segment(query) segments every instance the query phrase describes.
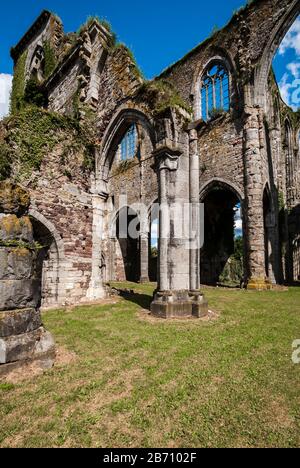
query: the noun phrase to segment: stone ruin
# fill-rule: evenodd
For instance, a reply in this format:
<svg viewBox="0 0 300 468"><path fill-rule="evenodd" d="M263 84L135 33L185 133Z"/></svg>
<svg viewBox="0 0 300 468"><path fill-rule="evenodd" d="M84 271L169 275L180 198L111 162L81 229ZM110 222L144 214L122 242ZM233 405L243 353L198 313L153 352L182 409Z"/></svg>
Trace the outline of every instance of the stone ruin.
<svg viewBox="0 0 300 468"><path fill-rule="evenodd" d="M3 289L1 308L13 310L18 306L13 302L20 280L26 286L30 299L20 296L18 307L31 310L21 313L24 320L36 310L39 296L43 309L92 302L107 297L107 283L115 281L157 282L157 292L151 308L153 315L166 318L200 316L207 314L207 304L202 292L202 284L217 285L225 270L234 270L247 289L263 290L300 281L300 168L299 145L300 115L284 103L271 67L276 50L300 12L300 0L253 0L235 14L226 26L219 30L151 81L145 80L128 48L117 42L108 23L92 17L76 34L66 34L60 18L44 10L12 50L15 69L15 78L12 93L13 118L0 123L0 178L19 182L30 194L31 204L19 216L29 213L35 240L44 247L38 254L36 280L33 268L30 278L10 279L12 275L20 276L15 257L9 256L14 267L1 267L2 281L15 281L11 289ZM161 212L156 215L158 231L169 230L169 239L160 238L156 250L147 225L141 223L139 239L121 239L111 228L110 221L113 214L116 227L123 211L140 202L151 212L157 202L168 206L203 203L205 211L205 242L203 247L187 250L183 241L174 234L174 224ZM240 260L234 259L234 212L240 210L243 232ZM27 266L36 264L33 251L25 248ZM30 329L28 337L32 346L37 332ZM202 226L196 222L197 237ZM8 247L2 247L2 255L6 256ZM140 217L136 212L130 219ZM120 202L126 195L126 204ZM10 312L4 317L16 316Z"/></svg>
<svg viewBox="0 0 300 468"><path fill-rule="evenodd" d="M34 241L33 228L28 213L30 198L27 192L19 187L8 182L0 182L0 189L0 376L25 364L33 362L42 368L47 369L53 366L55 355L55 348L54 341L50 333L43 327L40 310L41 296L41 279L37 275L37 261L39 248Z"/></svg>

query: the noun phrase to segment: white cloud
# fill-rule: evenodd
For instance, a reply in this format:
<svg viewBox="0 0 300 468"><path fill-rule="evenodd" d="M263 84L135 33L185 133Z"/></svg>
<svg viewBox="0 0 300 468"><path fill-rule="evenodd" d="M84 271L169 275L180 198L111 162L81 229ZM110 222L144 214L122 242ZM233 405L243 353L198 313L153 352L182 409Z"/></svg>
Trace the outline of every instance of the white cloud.
<svg viewBox="0 0 300 468"><path fill-rule="evenodd" d="M151 233L152 247L158 247L159 228L158 220L155 220L152 224L151 229Z"/></svg>
<svg viewBox="0 0 300 468"><path fill-rule="evenodd" d="M300 78L300 62L292 62L287 65L287 68L294 78L296 79Z"/></svg>
<svg viewBox="0 0 300 468"><path fill-rule="evenodd" d="M11 75L5 74L0 74L0 120L7 115L8 115L9 110L10 92L11 94L12 81L13 77Z"/></svg>
<svg viewBox="0 0 300 468"><path fill-rule="evenodd" d="M283 55L287 52L286 51L290 49L294 49L295 53L299 56L300 56L300 17L298 17L283 40L279 48L279 55Z"/></svg>
<svg viewBox="0 0 300 468"><path fill-rule="evenodd" d="M238 231L242 231L243 227L242 217L241 212L241 208L240 208L236 211L235 218L235 230Z"/></svg>
<svg viewBox="0 0 300 468"><path fill-rule="evenodd" d="M278 56L282 56L288 51L293 51L295 58L296 59L286 65L286 71L279 82L279 86L282 98L293 110L297 110L300 106L300 63L299 59L300 55L300 15L290 29L279 47Z"/></svg>
<svg viewBox="0 0 300 468"><path fill-rule="evenodd" d="M294 64L290 64L286 67L291 71L291 74L285 73L279 83L279 87L282 98L295 112L300 106L300 65L299 65L298 69L294 70L293 67Z"/></svg>

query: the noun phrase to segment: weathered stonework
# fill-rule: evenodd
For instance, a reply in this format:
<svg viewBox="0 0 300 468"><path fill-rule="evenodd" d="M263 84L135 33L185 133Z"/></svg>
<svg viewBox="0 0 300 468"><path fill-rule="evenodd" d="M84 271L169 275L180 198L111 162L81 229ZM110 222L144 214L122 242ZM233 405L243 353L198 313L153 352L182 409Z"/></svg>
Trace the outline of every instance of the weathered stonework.
<svg viewBox="0 0 300 468"><path fill-rule="evenodd" d="M0 202L0 376L10 370L12 366L21 365L25 363L34 361L38 363L44 368L52 367L55 357L55 348L53 338L43 327L39 309L41 298L41 282L36 267L39 247L35 244L32 225L28 216L26 216L30 200L27 192L12 184L0 182L0 192L6 194L6 199ZM8 214L9 212L18 213L20 217L14 214Z"/></svg>
<svg viewBox="0 0 300 468"><path fill-rule="evenodd" d="M242 283L256 289L268 289L275 283L299 281L299 214L300 195L299 138L300 118L282 100L270 67L275 51L300 11L300 0L255 0L234 15L227 26L205 41L149 84L143 78L126 46L114 44L113 35L106 24L95 19L88 22L78 34L64 35L61 21L44 11L12 52L17 67L19 58L27 51L24 75L27 81L35 73L47 97L47 109L76 119L78 125L91 131L94 160L84 168L85 154L74 133L62 127L61 140L46 150L40 167L24 174L18 157L12 156L11 179L20 181L28 189L31 198L30 215L35 237L44 247L38 258L39 273L42 278L42 305L47 307L91 301L105 297L107 293L106 283L112 280L148 281L150 264L148 226L141 226L140 237L135 243L122 243L113 232L111 214L125 209L120 200L126 196L126 205L145 204L150 210L155 202L196 206L200 200L209 209L215 209L214 216L207 216L207 222L215 223L209 232L212 237L200 252L198 248L186 249L184 241L173 236L166 240L160 239L158 257L158 292L152 307L153 313L164 317L202 315L207 312L207 304L200 291L201 281L215 280L233 252L228 229L219 235L219 244L214 251L213 232L218 224L220 205L211 195L220 189L227 197L223 208L227 219L232 225L234 204L240 203L244 229L244 276ZM206 122L202 117L200 85L201 77L209 65L221 62L228 72L230 105L228 111L216 113ZM119 145L132 123L137 128L137 155L128 165L121 161ZM44 61L39 59L46 53L45 44L50 45L57 64L49 76L45 76ZM15 263L14 254L9 250L1 260L6 282L11 280L8 272ZM0 126L0 141L7 141L7 134L15 124L11 121ZM167 228L168 221L161 212L159 230ZM18 148L10 141L9 155L18 155Z"/></svg>

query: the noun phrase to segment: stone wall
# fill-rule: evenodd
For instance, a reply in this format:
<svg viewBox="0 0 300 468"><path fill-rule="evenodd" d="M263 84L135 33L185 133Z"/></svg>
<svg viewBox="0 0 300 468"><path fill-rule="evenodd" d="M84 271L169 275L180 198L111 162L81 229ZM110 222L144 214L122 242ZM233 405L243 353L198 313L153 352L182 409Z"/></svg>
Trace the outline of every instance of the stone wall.
<svg viewBox="0 0 300 468"><path fill-rule="evenodd" d="M41 247L34 239L34 233L28 213L30 200L28 192L8 182L0 182L0 375L26 362L38 361L43 369L52 367L55 356L55 350L53 338L43 327L39 309L41 300L41 279L37 265L38 253Z"/></svg>
<svg viewBox="0 0 300 468"><path fill-rule="evenodd" d="M282 282L291 268L292 246L290 240L292 228L287 209L294 210L299 204L300 195L297 185L300 179L298 159L299 149L298 139L299 119L281 100L278 87L270 71L271 60L281 40L299 11L299 0L256 0L235 14L229 23L164 72L159 78L149 83L144 80L130 52L125 46L114 44L112 34L108 27L94 18L76 34L64 36L59 20L45 12L13 51L15 60L27 49L26 75L30 72L29 62L38 44L49 40L58 59L56 68L43 84L49 99L49 110L76 116L77 125L93 131L87 146L93 146L96 156L88 170L83 166L86 155L73 134L67 136L44 153L41 167L20 177L20 158L15 162L11 176L29 189L32 201L30 211L37 236L48 241L40 257L43 273L43 305L48 306L98 299L106 294L102 283L110 279L125 280L125 265L118 240L111 238L109 220L114 209L118 212L120 195L126 195L128 204L143 203L148 206L158 199L181 204L197 201L218 183L230 189L241 200L245 234L246 276L254 286L265 287L267 281ZM166 290L196 289L199 266L198 253L186 251L183 240L173 236L167 244L161 243L161 254L159 258L160 280ZM220 60L228 70L230 87L230 110L206 123L201 119L200 98L200 78L207 65ZM117 157L119 143L132 123L138 127L139 155L125 167ZM287 187L285 121L290 123L292 135L291 151L295 156L293 187ZM148 273L148 237L142 231L139 246L140 280L146 280ZM266 266L267 244L273 252ZM0 138L4 141L7 137L0 127Z"/></svg>

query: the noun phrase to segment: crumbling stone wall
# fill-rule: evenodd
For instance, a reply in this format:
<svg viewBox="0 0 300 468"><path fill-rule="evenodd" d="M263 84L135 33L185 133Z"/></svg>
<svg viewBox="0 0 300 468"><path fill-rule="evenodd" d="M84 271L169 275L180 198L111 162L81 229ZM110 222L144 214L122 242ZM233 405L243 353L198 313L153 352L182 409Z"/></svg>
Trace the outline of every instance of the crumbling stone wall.
<svg viewBox="0 0 300 468"><path fill-rule="evenodd" d="M39 309L41 297L41 278L38 274L37 263L39 245L35 242L32 225L28 214L28 210L30 201L28 193L20 188L7 182L0 182L0 189L0 375L25 362L39 361L42 367L48 368L52 366L55 358L55 350L53 338L43 327Z"/></svg>
<svg viewBox="0 0 300 468"><path fill-rule="evenodd" d="M271 282L280 282L291 278L292 258L296 258L290 237L296 238L288 213L299 205L299 114L292 112L283 102L270 68L275 50L299 12L299 0L255 0L235 14L226 27L217 32L151 82L144 80L132 55L126 47L116 43L109 25L96 19L90 20L77 34L65 35L59 20L45 11L12 52L19 72L21 58L27 52L24 68L24 83L14 83L21 96L30 73L29 56L33 56L37 44L49 43L56 61L54 68L40 85L47 98L49 110L74 117L76 124L71 131L64 121L59 122L63 130L53 129L63 137L50 147L43 146L40 165L27 173L21 170L24 160L16 149L7 127L13 127L13 120L0 128L0 140L10 147L10 151L0 149L0 169L2 153L13 159L12 168L5 167L5 176L18 181L30 190L32 218L38 221L34 226L42 238L38 223L45 225L51 239L43 260L45 305L94 300L105 295L104 282L110 279L125 279L124 261L118 241L110 238L109 216L114 209L118 210L119 196L126 194L128 204L142 202L150 207L155 200L184 203L199 201L203 192L217 184L223 183L240 199L245 229L245 249L246 277L251 287L265 288ZM174 291L176 302L179 289L194 290L199 287L199 252L184 251L182 240L172 238L168 244L161 243L159 261L159 286ZM199 93L202 73L213 60L221 61L228 71L230 86L230 110L205 122L201 119ZM119 143L129 127L133 122L139 128L140 156L125 167L116 157ZM295 157L293 187L287 187L284 125L288 119L292 134L292 152ZM140 240L141 280L147 280L149 243L143 231ZM91 137L78 143L78 127L91 130ZM266 269L266 244L271 245L273 254ZM87 167L84 147L94 154ZM267 214L263 201L265 192L270 200Z"/></svg>
<svg viewBox="0 0 300 468"><path fill-rule="evenodd" d="M33 223L36 237L45 248L41 266L43 279L43 286L42 307L50 307L70 303L75 303L86 300L86 292L89 287L91 275L92 230L93 217L92 196L90 192L90 172L87 158L92 156L86 154L85 144L79 135L76 125L71 121L61 121L58 129L54 123L53 128L46 126L47 134L44 128L38 129L33 121L28 123L24 129L18 124L18 138L16 138L14 118L2 122L2 129L5 143L3 146L7 152L11 152L11 180L17 181L27 188L30 195L31 201L29 213ZM24 161L23 143L31 132L31 125L39 138L37 146L41 151L40 165L36 167L31 160ZM25 117L32 115L26 111Z"/></svg>

